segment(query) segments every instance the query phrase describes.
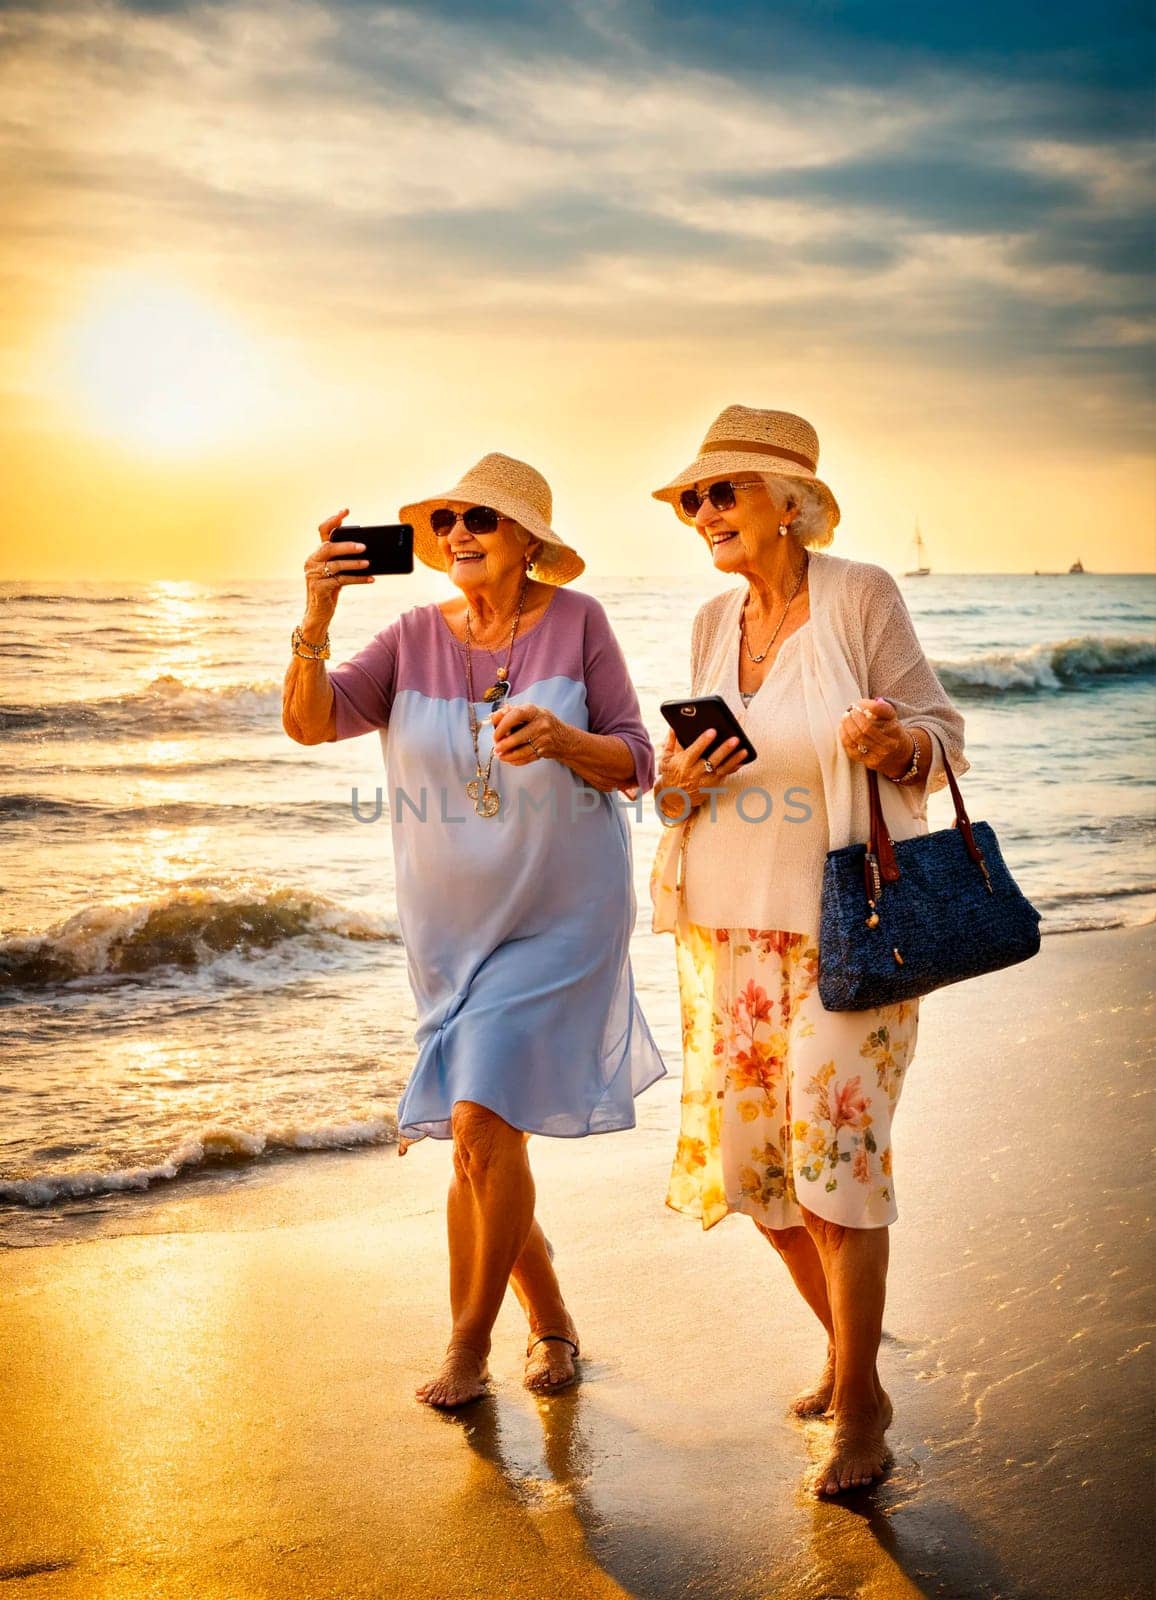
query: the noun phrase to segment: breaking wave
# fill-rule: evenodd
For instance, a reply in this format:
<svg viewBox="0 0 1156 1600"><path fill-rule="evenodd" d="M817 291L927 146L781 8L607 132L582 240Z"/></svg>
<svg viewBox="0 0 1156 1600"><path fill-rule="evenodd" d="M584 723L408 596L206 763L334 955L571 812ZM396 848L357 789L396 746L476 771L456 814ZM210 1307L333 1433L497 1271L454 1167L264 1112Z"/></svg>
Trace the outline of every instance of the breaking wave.
<svg viewBox="0 0 1156 1600"><path fill-rule="evenodd" d="M34 1174L26 1178L0 1182L0 1203L42 1208L64 1200L129 1191L140 1191L209 1166L253 1162L276 1153L305 1152L397 1143L396 1120L390 1114L335 1124L312 1127L289 1123L257 1132L212 1124L185 1138L158 1162L121 1169Z"/></svg>
<svg viewBox="0 0 1156 1600"><path fill-rule="evenodd" d="M1034 693L1093 686L1101 678L1148 674L1156 670L1156 640L1145 636L1088 635L1056 642L1042 643L1019 650L997 650L959 659L934 660L932 664L945 688L951 693L968 696L1002 693Z"/></svg>
<svg viewBox="0 0 1156 1600"><path fill-rule="evenodd" d="M62 736L79 730L92 738L130 734L150 736L192 728L225 727L280 722L281 686L271 680L216 686L192 685L171 674L162 674L137 693L100 699L68 701L37 705L23 704L0 705L0 731L11 735Z"/></svg>
<svg viewBox="0 0 1156 1600"><path fill-rule="evenodd" d="M151 900L123 905L88 906L41 935L0 939L0 985L25 990L43 990L81 977L135 977L165 968L203 969L223 957L261 953L293 940L398 941L397 923L363 912L352 911L321 897L289 889L230 893L213 889L184 889Z"/></svg>

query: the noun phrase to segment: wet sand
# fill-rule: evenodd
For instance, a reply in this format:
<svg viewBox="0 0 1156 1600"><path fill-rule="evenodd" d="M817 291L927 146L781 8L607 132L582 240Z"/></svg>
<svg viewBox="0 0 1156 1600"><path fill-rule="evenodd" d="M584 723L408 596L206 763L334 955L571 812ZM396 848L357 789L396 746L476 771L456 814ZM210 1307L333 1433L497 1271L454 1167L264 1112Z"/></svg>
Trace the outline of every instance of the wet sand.
<svg viewBox="0 0 1156 1600"><path fill-rule="evenodd" d="M197 1186L122 1208L118 1226L142 1231L0 1254L0 1575L22 1599L366 1597L716 1597L720 1600L926 1596L1136 1600L1150 1592L1152 1309L1148 1167L1154 928L1051 937L1034 963L944 992L924 1002L919 1049L895 1128L898 1200L883 1373L896 1405L893 1472L883 1485L829 1505L808 1498L801 1481L827 1426L787 1419L786 1399L817 1371L822 1339L770 1250L746 1219L731 1218L707 1235L660 1205L678 1116L676 1079L643 1098L637 1132L581 1142L535 1140L539 1203L585 1343L584 1382L576 1392L538 1403L519 1388L523 1328L511 1296L496 1329L493 1397L452 1418L428 1412L410 1397L445 1341L444 1145L316 1157L231 1188Z"/></svg>

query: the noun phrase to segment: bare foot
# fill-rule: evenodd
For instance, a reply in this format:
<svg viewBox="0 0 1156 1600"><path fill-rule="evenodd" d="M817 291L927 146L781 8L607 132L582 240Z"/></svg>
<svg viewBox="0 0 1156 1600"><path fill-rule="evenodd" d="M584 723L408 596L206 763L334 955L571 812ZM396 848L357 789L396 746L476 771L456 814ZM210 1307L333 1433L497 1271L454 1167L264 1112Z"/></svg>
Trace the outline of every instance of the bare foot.
<svg viewBox="0 0 1156 1600"><path fill-rule="evenodd" d="M816 1497L832 1496L865 1486L881 1478L891 1458L884 1437L893 1415L890 1398L881 1390L881 1402L877 1407L864 1411L836 1412L834 1432L830 1450L812 1475L811 1486Z"/></svg>
<svg viewBox="0 0 1156 1600"><path fill-rule="evenodd" d="M489 1375L486 1359L464 1346L451 1345L436 1376L418 1388L415 1393L419 1401L435 1407L449 1409L463 1405L484 1395L487 1391Z"/></svg>
<svg viewBox="0 0 1156 1600"><path fill-rule="evenodd" d="M825 1415L829 1410L834 1392L836 1364L834 1349L829 1349L823 1370L818 1381L814 1386L799 1393L790 1404L789 1409L792 1414L800 1418Z"/></svg>
<svg viewBox="0 0 1156 1600"><path fill-rule="evenodd" d="M577 1379L576 1360L579 1354L577 1334L572 1324L567 1334L531 1334L528 1346L524 1382L527 1389L537 1393L549 1393L568 1387Z"/></svg>

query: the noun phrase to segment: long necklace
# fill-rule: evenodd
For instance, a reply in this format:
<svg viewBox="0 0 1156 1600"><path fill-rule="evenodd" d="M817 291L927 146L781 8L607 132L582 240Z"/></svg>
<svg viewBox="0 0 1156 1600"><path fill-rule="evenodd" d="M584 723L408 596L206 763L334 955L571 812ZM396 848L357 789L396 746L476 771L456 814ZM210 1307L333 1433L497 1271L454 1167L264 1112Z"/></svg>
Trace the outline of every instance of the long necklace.
<svg viewBox="0 0 1156 1600"><path fill-rule="evenodd" d="M740 632L748 658L754 664L761 664L766 658L784 624L790 606L800 589L808 566L809 556L804 550L804 560L797 579L778 623L763 651L757 655L752 652L747 637L745 623L746 601L744 605L740 617Z"/></svg>
<svg viewBox="0 0 1156 1600"><path fill-rule="evenodd" d="M469 722L475 762L475 777L466 785L466 793L473 803L476 814L489 819L499 814L501 804L500 794L489 783L494 756L492 748L484 770L481 764L479 742L480 726L474 709L475 697L472 667L472 633L470 608L467 603L465 626L466 668ZM528 583L524 576L512 627L505 665L496 668L495 681L484 693L483 702L498 707L509 693L509 669L514 644L521 618Z"/></svg>

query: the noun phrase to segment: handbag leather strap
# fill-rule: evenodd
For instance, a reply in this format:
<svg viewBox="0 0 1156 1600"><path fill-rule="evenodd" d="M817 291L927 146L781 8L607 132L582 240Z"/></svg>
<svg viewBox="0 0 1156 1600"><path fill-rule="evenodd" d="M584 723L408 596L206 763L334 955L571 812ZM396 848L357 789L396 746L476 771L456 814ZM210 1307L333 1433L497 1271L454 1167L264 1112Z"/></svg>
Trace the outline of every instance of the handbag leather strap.
<svg viewBox="0 0 1156 1600"><path fill-rule="evenodd" d="M877 771L868 767L867 774L869 794L870 836L864 866L868 900L875 901L878 887L874 877L875 865L883 882L896 882L901 874L892 839L888 831L883 813ZM955 811L954 826L959 829L970 857L981 870L986 882L988 878L986 862L976 841L959 785L940 742L943 766L951 792ZM937 735L926 729L932 742L933 753Z"/></svg>

